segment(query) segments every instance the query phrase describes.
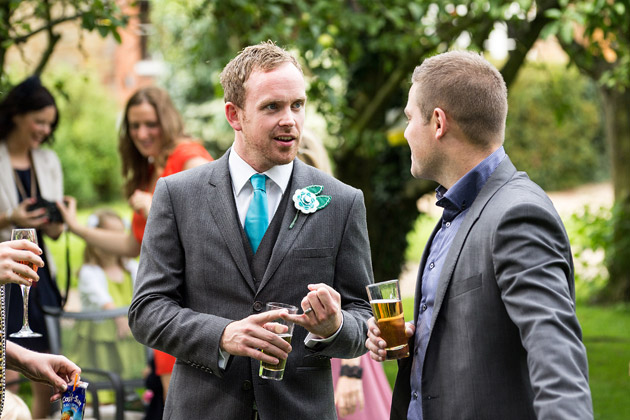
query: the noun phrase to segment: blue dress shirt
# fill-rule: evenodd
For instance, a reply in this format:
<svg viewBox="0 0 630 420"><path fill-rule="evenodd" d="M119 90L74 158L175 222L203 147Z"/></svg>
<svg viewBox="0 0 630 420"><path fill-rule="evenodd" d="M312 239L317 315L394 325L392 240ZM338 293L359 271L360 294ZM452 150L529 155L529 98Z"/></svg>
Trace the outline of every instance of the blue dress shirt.
<svg viewBox="0 0 630 420"><path fill-rule="evenodd" d="M460 179L448 190L441 186L436 189L437 206L444 208L440 228L429 245L430 251L421 277L422 285L415 336L415 350L413 357L411 379L411 401L409 406L407 419L412 420L422 420L422 412L421 383L424 359L429 339L436 292L442 268L453 240L469 209L479 192L506 155L504 148L500 147Z"/></svg>

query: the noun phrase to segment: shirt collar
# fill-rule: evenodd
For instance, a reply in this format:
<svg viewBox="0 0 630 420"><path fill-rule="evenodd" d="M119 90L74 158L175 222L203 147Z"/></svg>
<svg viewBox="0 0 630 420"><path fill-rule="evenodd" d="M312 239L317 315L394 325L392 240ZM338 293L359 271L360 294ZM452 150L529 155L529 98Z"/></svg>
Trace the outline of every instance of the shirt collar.
<svg viewBox="0 0 630 420"><path fill-rule="evenodd" d="M257 173L246 161L244 161L232 147L228 159L228 166L233 186L236 196L240 195L241 191L248 183L251 176ZM283 195L289 183L293 168L293 161L283 165L277 165L262 173L268 176L281 190Z"/></svg>
<svg viewBox="0 0 630 420"><path fill-rule="evenodd" d="M436 196L437 200L436 205L444 208L443 219L448 222L452 221L459 213L470 207L472 203L487 181L506 155L503 145L461 178L448 190L440 185L436 190Z"/></svg>

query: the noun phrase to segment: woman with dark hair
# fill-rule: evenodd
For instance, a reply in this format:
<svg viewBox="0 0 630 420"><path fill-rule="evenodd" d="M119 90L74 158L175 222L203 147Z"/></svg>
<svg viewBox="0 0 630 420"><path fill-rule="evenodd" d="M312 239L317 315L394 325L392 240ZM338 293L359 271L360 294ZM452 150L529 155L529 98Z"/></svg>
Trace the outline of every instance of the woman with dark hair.
<svg viewBox="0 0 630 420"><path fill-rule="evenodd" d="M0 240L9 240L12 228L36 228L40 247L44 250L43 259L46 265L38 271L40 281L32 287L29 298L29 322L32 329L43 336L38 338L20 338L18 344L39 352L49 352L49 345L42 306L60 307L61 297L55 281L55 267L51 256L45 246L43 235L57 240L63 230L63 224L55 202L63 198L63 181L61 165L54 151L39 147L43 144L50 143L59 118L56 102L51 94L41 83L37 76L32 76L17 85L0 101ZM7 337L21 328L23 315L22 294L18 285L10 287L7 317ZM34 418L47 417L50 411L50 387L32 381L33 396L32 413ZM17 379L17 372L7 372L7 380Z"/></svg>
<svg viewBox="0 0 630 420"><path fill-rule="evenodd" d="M67 206L59 202L59 207L70 230L82 238L90 245L96 246L107 252L125 257L138 257L140 248L156 182L160 178L207 163L213 159L199 142L185 134L182 119L167 92L157 87L145 87L135 92L127 102L119 136L119 150L122 161L122 173L125 180L125 194L134 211L131 233L89 227L79 223L76 218L76 201L71 197L66 197ZM171 373L175 360L171 355L155 350L156 373L160 378L166 395Z"/></svg>

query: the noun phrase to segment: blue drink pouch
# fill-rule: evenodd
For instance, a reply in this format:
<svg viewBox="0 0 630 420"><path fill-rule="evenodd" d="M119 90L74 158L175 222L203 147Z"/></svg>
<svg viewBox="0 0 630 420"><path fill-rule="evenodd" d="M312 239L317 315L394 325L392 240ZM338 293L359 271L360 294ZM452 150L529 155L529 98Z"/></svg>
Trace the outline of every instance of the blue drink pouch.
<svg viewBox="0 0 630 420"><path fill-rule="evenodd" d="M82 420L84 415L86 403L86 391L88 384L87 382L83 382L76 384L76 389L72 383L68 384L68 389L63 393L62 401L61 420Z"/></svg>

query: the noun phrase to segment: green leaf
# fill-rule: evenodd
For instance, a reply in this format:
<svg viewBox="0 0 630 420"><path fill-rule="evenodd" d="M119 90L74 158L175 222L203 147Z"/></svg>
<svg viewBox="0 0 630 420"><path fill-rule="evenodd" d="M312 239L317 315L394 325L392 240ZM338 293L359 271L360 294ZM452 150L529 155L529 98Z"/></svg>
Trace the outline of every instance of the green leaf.
<svg viewBox="0 0 630 420"><path fill-rule="evenodd" d="M306 190L316 195L317 195L323 190L323 186L319 185L312 185L305 188Z"/></svg>
<svg viewBox="0 0 630 420"><path fill-rule="evenodd" d="M109 28L105 26L97 26L97 29L99 33L103 38L107 36L109 32Z"/></svg>
<svg viewBox="0 0 630 420"><path fill-rule="evenodd" d="M119 45L120 43L121 45L122 41L121 37L119 33L116 29L117 28L113 28L112 27L111 32L113 36Z"/></svg>
<svg viewBox="0 0 630 420"><path fill-rule="evenodd" d="M318 204L319 202L317 209L318 210L322 209L328 205L331 200L331 196L327 196L323 195L325 196L318 196L317 198Z"/></svg>
<svg viewBox="0 0 630 420"><path fill-rule="evenodd" d="M625 5L622 3L620 3L616 2L613 6L614 9L618 15L622 16L626 13L625 9Z"/></svg>
<svg viewBox="0 0 630 420"><path fill-rule="evenodd" d="M562 41L566 44L570 44L573 39L573 23L569 21L565 22L564 21L560 28L559 36Z"/></svg>
<svg viewBox="0 0 630 420"><path fill-rule="evenodd" d="M562 16L562 11L561 11L558 9L549 9L544 12L544 13L546 17L553 19L560 19Z"/></svg>
<svg viewBox="0 0 630 420"><path fill-rule="evenodd" d="M558 27L558 23L559 22L555 21L544 26L540 33L540 38L544 40L546 40L548 37L557 33Z"/></svg>

